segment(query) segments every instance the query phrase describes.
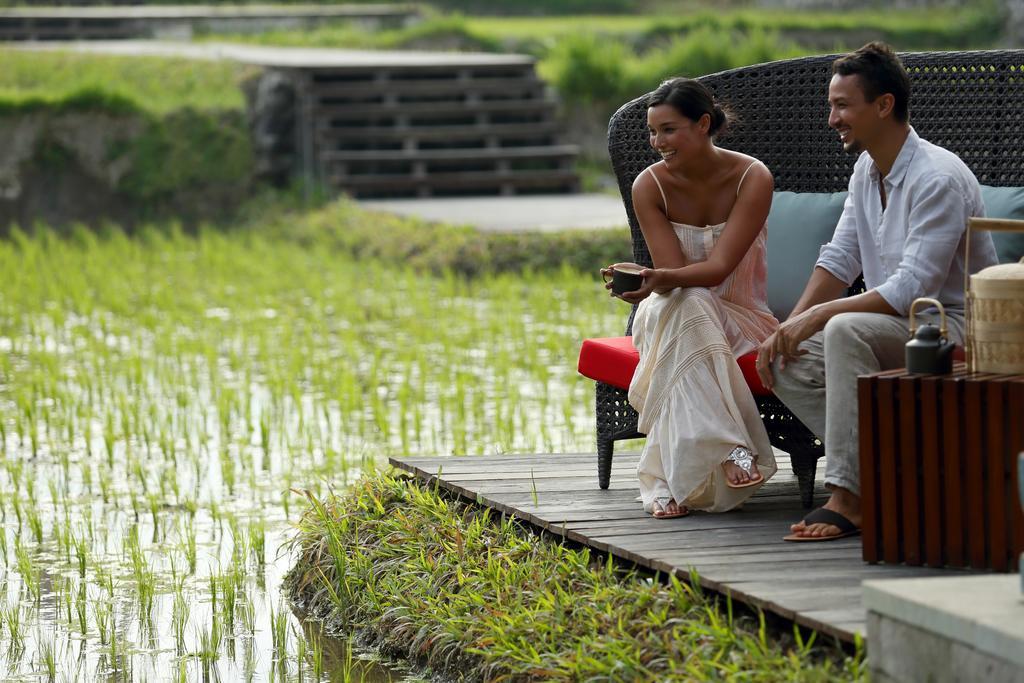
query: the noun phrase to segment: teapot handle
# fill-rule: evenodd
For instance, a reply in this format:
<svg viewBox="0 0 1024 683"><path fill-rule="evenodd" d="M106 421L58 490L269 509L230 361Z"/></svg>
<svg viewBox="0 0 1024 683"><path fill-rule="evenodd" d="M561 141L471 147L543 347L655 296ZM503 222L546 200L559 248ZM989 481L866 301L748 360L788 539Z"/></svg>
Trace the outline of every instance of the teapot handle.
<svg viewBox="0 0 1024 683"><path fill-rule="evenodd" d="M910 337L914 337L918 328L915 322L915 312L919 304L926 303L938 308L940 315L940 333L942 338L948 339L946 317L944 307L941 302L932 298L922 297L914 300L911 305L910 310Z"/></svg>

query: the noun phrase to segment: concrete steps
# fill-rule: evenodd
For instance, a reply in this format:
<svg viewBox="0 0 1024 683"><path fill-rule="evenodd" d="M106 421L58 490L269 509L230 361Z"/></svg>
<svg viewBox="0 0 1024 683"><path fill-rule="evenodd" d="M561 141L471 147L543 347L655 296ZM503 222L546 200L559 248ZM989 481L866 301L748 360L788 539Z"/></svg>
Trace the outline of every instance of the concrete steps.
<svg viewBox="0 0 1024 683"><path fill-rule="evenodd" d="M574 146L560 143L554 104L535 72L533 60L525 57L483 60L467 55L464 64L451 54L442 59L392 64L308 67L295 74L302 86L306 126L311 132L311 151L319 177L327 186L361 197L420 197L487 194L560 193L577 191L579 183L572 166L579 150Z"/></svg>

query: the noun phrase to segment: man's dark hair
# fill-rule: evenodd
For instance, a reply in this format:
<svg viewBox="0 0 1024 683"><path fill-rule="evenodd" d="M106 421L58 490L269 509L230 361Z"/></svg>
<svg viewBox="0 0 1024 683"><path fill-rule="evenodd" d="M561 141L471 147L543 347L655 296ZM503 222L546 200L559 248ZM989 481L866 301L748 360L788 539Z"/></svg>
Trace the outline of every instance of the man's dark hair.
<svg viewBox="0 0 1024 683"><path fill-rule="evenodd" d="M910 81L906 70L894 51L888 44L876 41L867 44L857 50L833 61L832 72L841 76L858 75L867 101L874 102L880 95L891 94L894 98L893 116L899 121L905 123L909 120Z"/></svg>

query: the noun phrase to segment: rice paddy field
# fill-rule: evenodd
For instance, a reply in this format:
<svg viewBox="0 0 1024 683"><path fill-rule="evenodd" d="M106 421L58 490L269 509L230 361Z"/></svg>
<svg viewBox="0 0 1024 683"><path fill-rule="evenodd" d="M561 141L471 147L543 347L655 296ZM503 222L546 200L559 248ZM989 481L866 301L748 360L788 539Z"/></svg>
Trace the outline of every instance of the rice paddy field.
<svg viewBox="0 0 1024 683"><path fill-rule="evenodd" d="M281 592L282 576L294 561L287 542L307 504L305 490L319 496L342 490L390 454L450 454L592 449L592 386L574 374L579 339L586 335L617 333L624 323L624 305L605 296L597 277L568 269L462 278L449 274L426 275L405 266L357 260L315 240L300 243L254 230L203 231L194 236L155 226L130 237L113 228L93 233L82 228L61 239L44 229L0 241L0 561L0 676L6 680L415 680L414 676L321 633L292 613Z"/></svg>

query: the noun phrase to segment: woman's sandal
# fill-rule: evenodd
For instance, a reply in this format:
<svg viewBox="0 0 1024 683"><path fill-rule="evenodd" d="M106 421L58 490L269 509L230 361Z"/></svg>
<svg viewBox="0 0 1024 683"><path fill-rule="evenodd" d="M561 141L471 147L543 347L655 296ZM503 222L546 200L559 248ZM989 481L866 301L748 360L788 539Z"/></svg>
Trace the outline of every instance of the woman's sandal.
<svg viewBox="0 0 1024 683"><path fill-rule="evenodd" d="M758 485L764 481L764 477L759 472L755 479L752 474L755 458L752 452L747 448L740 446L736 446L725 460L725 462L731 462L736 466L747 474L750 480L741 484L734 484L726 476L726 484L729 488L740 489Z"/></svg>
<svg viewBox="0 0 1024 683"><path fill-rule="evenodd" d="M674 502L673 498L656 498L653 503L655 507L651 514L656 519L670 519L688 516L690 513L689 509L676 503L677 511L671 513L667 511L667 507L670 502Z"/></svg>

